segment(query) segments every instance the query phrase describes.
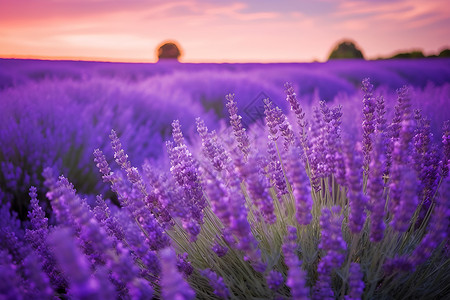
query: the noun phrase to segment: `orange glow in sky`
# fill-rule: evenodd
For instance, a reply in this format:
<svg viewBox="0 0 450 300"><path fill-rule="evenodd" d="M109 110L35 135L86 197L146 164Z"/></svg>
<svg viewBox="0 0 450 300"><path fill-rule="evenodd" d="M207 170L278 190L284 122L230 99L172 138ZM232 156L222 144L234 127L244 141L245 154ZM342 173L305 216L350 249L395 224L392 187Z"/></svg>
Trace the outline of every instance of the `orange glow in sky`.
<svg viewBox="0 0 450 300"><path fill-rule="evenodd" d="M344 38L355 40L367 59L391 55L396 52L417 49L423 50L427 54L436 54L443 48L450 47L450 7L447 0L424 1L420 0L287 0L271 1L251 0L241 1L218 0L214 1L200 0L30 0L0 0L0 57L66 59L135 62L156 62L155 49L163 40L175 40L182 46L182 62L300 62L317 60L324 61L335 43Z"/></svg>

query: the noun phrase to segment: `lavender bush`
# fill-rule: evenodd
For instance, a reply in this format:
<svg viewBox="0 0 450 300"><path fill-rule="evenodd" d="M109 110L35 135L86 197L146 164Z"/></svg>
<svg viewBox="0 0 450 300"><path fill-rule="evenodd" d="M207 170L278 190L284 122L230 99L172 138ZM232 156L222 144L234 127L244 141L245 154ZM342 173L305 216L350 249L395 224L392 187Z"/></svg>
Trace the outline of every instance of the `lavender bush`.
<svg viewBox="0 0 450 300"><path fill-rule="evenodd" d="M362 85L360 130L344 124L345 112L341 106L323 102L313 109L305 109L292 84L285 84L286 106L292 109L287 116L277 104L269 99L264 100L265 127L255 124L245 129L239 110L239 95L227 95L225 105L229 113L230 126L218 132L210 129L204 115L195 121L198 137L186 133L184 124L178 120L172 121L172 140L166 143L166 159L141 161L143 153L152 147L138 147L138 136L144 137L145 120L129 126L119 119L109 123L94 117L102 110L93 103L79 103L62 99L62 104L82 110L94 125L93 129L100 139L81 141L84 137L68 127L37 126L43 122L53 122L45 117L45 112L29 112L25 118L12 106L9 124L16 127L1 131L5 142L15 132L25 133L35 127L50 130L37 133L33 140L16 139L22 143L2 152L2 180L8 189L1 190L0 229L0 295L8 299L51 299L56 297L75 299L255 299L441 299L449 296L450 266L448 243L450 182L447 175L450 160L449 121L444 123L437 143L425 115L411 106L412 90L405 87L398 90L393 114L386 115L385 96L365 78ZM80 174L69 172L89 165L85 152L91 152L103 182L110 186L110 194L98 195L94 201L76 190L95 183L90 170ZM29 188L30 205L27 222L20 222L8 203L14 190L22 200L22 189L33 181L27 177L40 176L43 186ZM70 123L80 124L61 108L51 106ZM64 139L66 148L53 149L53 138ZM41 206L45 198L50 202L51 214ZM109 134L111 147L101 141ZM108 126L121 130L103 133ZM21 162L20 168L8 162ZM62 155L62 162L51 160ZM130 136L129 130L140 130ZM111 204L112 196L119 204ZM78 180L71 184L71 175ZM84 149L72 148L84 144Z"/></svg>

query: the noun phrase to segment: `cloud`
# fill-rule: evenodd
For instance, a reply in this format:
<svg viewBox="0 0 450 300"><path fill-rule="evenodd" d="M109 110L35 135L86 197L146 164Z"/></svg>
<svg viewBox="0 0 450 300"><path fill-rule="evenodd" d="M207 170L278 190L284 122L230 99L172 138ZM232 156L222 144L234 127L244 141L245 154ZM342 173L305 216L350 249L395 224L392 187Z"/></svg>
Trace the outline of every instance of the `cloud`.
<svg viewBox="0 0 450 300"><path fill-rule="evenodd" d="M333 16L342 20L351 21L358 20L363 23L374 25L378 24L383 25L385 24L391 26L394 24L399 29L411 29L441 22L445 20L450 23L450 8L447 0L422 1L420 0L401 0L385 2L369 1L370 2L354 0L352 1L344 1L340 2Z"/></svg>

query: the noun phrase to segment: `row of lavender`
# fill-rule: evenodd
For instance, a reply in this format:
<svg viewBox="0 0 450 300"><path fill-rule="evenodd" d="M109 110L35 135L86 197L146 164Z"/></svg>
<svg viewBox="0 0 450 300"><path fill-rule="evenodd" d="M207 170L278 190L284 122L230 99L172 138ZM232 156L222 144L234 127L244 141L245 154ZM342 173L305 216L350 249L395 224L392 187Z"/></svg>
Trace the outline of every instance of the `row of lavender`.
<svg viewBox="0 0 450 300"><path fill-rule="evenodd" d="M376 92L385 95L388 113L392 111L395 98L391 88L411 83L411 100L414 105L421 108L424 115L433 116L430 120L430 127L436 138L440 134L443 121L449 118L448 110L443 109L448 104L450 92L450 60L416 61L354 61L302 64L116 64L89 62L72 62L13 60L0 60L0 194L4 203L9 201L21 220L26 219L29 202L27 195L29 186L33 185L42 191L44 179L42 173L45 167L52 167L55 173L66 175L76 187L79 193L86 195L90 204L95 203L95 195L101 193L116 199L100 181L91 158L92 152L97 147L104 148L108 157L112 157L111 149L105 146L105 138L114 127L124 144L133 164L140 165L147 159L160 159L163 154L164 141L170 137L172 119L178 119L182 125L189 141L196 140L194 118L201 115L208 128L219 130L224 129L227 112L222 95L232 92L239 96L238 106L245 128L264 117L264 98L268 97L287 114L289 106L282 96L283 78L293 82L294 87L298 88L306 111L311 114L311 104L319 99L331 102L344 103L344 116L358 116L361 106L358 83L363 76L370 75L378 87ZM360 129L353 118L344 118L342 126L345 132L359 134ZM50 214L51 208L43 201L44 210Z"/></svg>
<svg viewBox="0 0 450 300"><path fill-rule="evenodd" d="M361 140L358 135L341 132L342 106L329 107L324 101L312 110L312 117L308 121L291 85L286 85L287 102L292 109L289 118L267 98L264 102L265 127L253 126L247 132L243 127L233 94L226 97L231 126L218 132L208 130L203 119L197 118L196 125L199 139L187 142L178 120L172 123L173 142L166 142L170 172L165 172L157 162L147 161L139 169L133 166L124 150L116 132L110 134L112 152L93 151L95 163L120 204L120 209L102 196L97 197L95 205L90 205L79 195L66 177L57 178L51 167L44 170L45 189L30 188L31 208L28 214L31 221L25 231L6 206L2 207L0 292L11 298L49 298L67 295L75 299L114 298L148 299L154 296L165 299L262 298L324 299L337 297L346 299L415 297L431 299L449 295L449 287L441 284L450 280L448 251L449 191L448 172L450 152L448 121L443 125L442 142L436 143L430 128L430 121L418 110L412 110L408 88L399 89L391 122L387 121L385 99L376 93L368 80L363 80L363 88ZM51 226L39 204L37 193L50 200L52 212ZM107 157L113 157L118 168L109 165Z"/></svg>

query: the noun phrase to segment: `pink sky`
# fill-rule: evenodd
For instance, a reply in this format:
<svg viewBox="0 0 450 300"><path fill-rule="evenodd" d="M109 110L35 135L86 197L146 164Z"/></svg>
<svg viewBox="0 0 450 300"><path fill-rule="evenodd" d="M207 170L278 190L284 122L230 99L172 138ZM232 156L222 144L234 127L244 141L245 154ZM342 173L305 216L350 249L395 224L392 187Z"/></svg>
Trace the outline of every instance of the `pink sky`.
<svg viewBox="0 0 450 300"><path fill-rule="evenodd" d="M447 0L316 0L289 0L267 1L255 0L239 1L217 0L213 1L199 0L176 0L172 1L154 0L0 0L0 57L43 58L143 62L156 62L155 49L163 40L175 40L181 45L183 52L182 62L300 62L316 60L324 61L335 43L344 38L349 38L357 42L367 59L391 55L399 51L417 49L423 50L427 54L435 54L444 48L450 47L450 6Z"/></svg>

